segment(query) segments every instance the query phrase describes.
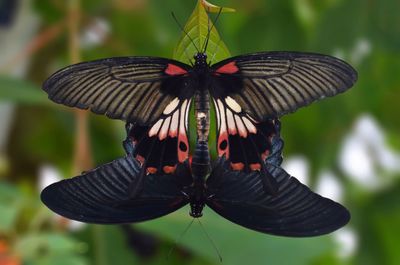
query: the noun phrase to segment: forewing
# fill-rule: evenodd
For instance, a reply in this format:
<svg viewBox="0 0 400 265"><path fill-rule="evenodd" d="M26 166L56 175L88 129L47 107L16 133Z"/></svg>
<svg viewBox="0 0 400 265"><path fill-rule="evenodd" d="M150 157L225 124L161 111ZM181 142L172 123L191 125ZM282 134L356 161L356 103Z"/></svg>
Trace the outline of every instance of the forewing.
<svg viewBox="0 0 400 265"><path fill-rule="evenodd" d="M55 183L45 188L41 194L41 198L45 205L55 212L67 218L79 221L93 223L114 224L143 221L159 217L165 215L178 209L187 203L180 191L173 175L165 175L150 174L145 177L142 190L140 194L132 199L129 195L132 183L138 178L141 169L139 163L130 156L127 156L113 161L76 177Z"/></svg>
<svg viewBox="0 0 400 265"><path fill-rule="evenodd" d="M43 88L54 102L83 109L89 109L98 114L106 114L109 118L119 119L131 122L138 122L143 125L150 125L159 117L170 102L175 98L182 100L192 98L194 85L188 71L192 67L174 60L151 57L117 57L81 63L69 66L57 72L44 82Z"/></svg>
<svg viewBox="0 0 400 265"><path fill-rule="evenodd" d="M238 171L225 170L222 174L219 186L215 188L213 196L210 196L207 204L215 211L224 217L233 222L248 228L265 233L283 236L300 237L315 236L329 233L345 225L350 220L350 214L343 206L331 200L314 193L306 186L302 184L296 179L292 177L281 168L267 163L266 168L271 175L275 177L279 188L277 195L271 195L265 192L259 172L246 173ZM210 191L213 191L213 185L209 183Z"/></svg>
<svg viewBox="0 0 400 265"><path fill-rule="evenodd" d="M226 100L229 96L257 121L261 122L271 118L275 118L298 109L324 97L329 97L345 91L353 85L357 78L357 73L350 65L339 59L325 55L311 53L289 52L264 52L234 57L220 62L212 66L212 85L210 91L214 99Z"/></svg>

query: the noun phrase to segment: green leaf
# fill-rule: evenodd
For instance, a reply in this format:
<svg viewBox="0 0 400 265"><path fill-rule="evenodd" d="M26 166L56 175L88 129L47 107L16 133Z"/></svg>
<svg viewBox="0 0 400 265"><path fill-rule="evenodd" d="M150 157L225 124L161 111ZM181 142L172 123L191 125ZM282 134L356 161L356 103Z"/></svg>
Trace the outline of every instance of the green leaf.
<svg viewBox="0 0 400 265"><path fill-rule="evenodd" d="M21 195L19 191L13 186L7 184L3 182L0 182L0 232L6 232L12 230L15 224L18 214L21 209Z"/></svg>
<svg viewBox="0 0 400 265"><path fill-rule="evenodd" d="M301 265L310 264L315 260L322 256L330 253L335 250L331 237L327 236L323 236L311 238L287 238L268 235L249 230L232 223L221 217L208 208L204 209L204 216L200 219L207 232L215 243L222 256L224 264L236 265L247 264L294 264ZM186 208L162 218L138 224L136 226L168 239L172 242L178 239L182 232L189 223L191 219L188 213L190 209ZM191 249L195 253L211 261L218 263L218 257L209 240L200 226L195 219L192 226L183 237L179 243L182 247ZM288 256L286 252L291 252Z"/></svg>
<svg viewBox="0 0 400 265"><path fill-rule="evenodd" d="M193 57L199 50L201 53L208 34L209 29L212 25L212 20L209 18L202 1L199 0L192 14L188 20L184 28L186 33L183 32L180 40L174 51L174 59L187 63L190 63ZM208 59L212 62L216 62L231 56L227 47L222 41L215 27L212 27L207 48Z"/></svg>
<svg viewBox="0 0 400 265"><path fill-rule="evenodd" d="M235 12L235 9L231 8L224 7L220 7L212 4L205 0L201 0L201 2L203 6L207 11L208 12L217 13L221 12L222 13L231 12Z"/></svg>
<svg viewBox="0 0 400 265"><path fill-rule="evenodd" d="M14 78L7 76L2 75L0 78L0 101L6 101L18 103L29 104L50 105L50 101L47 98L46 94L37 86L27 81Z"/></svg>
<svg viewBox="0 0 400 265"><path fill-rule="evenodd" d="M54 233L49 233L39 234L33 233L35 234L29 234L24 236L17 241L15 248L17 252L22 254L22 258L35 264L67 264L82 265L87 264L80 253L87 249L86 248L85 244L80 243L74 239L68 236ZM59 263L60 260L66 260L65 262Z"/></svg>

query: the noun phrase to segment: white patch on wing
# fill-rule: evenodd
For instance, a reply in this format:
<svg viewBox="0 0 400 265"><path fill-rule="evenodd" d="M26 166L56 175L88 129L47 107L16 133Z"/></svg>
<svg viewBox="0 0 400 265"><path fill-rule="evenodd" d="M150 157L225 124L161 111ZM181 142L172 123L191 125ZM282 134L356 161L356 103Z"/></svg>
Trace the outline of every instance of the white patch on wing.
<svg viewBox="0 0 400 265"><path fill-rule="evenodd" d="M189 103L187 102L188 104L186 105L185 114L185 121L184 123L185 127L185 131L188 131L188 120L189 122L188 116L190 109L190 101Z"/></svg>
<svg viewBox="0 0 400 265"><path fill-rule="evenodd" d="M220 114L221 123L220 130L220 134L226 132L227 130L226 126L226 122L225 109L223 104L220 99L219 101L218 99L218 105L221 113Z"/></svg>
<svg viewBox="0 0 400 265"><path fill-rule="evenodd" d="M257 130L253 123L254 122L252 122L247 118L251 118L247 115L246 116L242 118L245 125L247 129L250 133L256 134L257 132Z"/></svg>
<svg viewBox="0 0 400 265"><path fill-rule="evenodd" d="M234 112L239 113L243 110L242 109L240 105L232 98L229 96L228 95L225 99L225 102Z"/></svg>
<svg viewBox="0 0 400 265"><path fill-rule="evenodd" d="M218 103L214 100L213 99L216 116L217 122L217 132L220 128L221 124L220 125L221 121L219 107L217 104Z"/></svg>
<svg viewBox="0 0 400 265"><path fill-rule="evenodd" d="M148 134L149 136L150 137L151 137L157 134L164 120L165 119L161 119L159 120L153 125Z"/></svg>
<svg viewBox="0 0 400 265"><path fill-rule="evenodd" d="M179 122L179 110L175 111L175 112L172 117L170 129L169 134L170 137L176 137L177 135L178 126Z"/></svg>
<svg viewBox="0 0 400 265"><path fill-rule="evenodd" d="M228 130L230 135L236 135L237 131L236 125L234 119L233 113L228 109L226 109L227 123Z"/></svg>
<svg viewBox="0 0 400 265"><path fill-rule="evenodd" d="M248 133L241 119L238 115L235 115L235 119L238 130L241 137L246 138L247 138Z"/></svg>
<svg viewBox="0 0 400 265"><path fill-rule="evenodd" d="M187 100L185 100L182 104L181 108L180 109L180 118L179 127L179 131L181 134L185 134L186 133L185 128L185 121L186 115L185 111L186 113Z"/></svg>
<svg viewBox="0 0 400 265"><path fill-rule="evenodd" d="M179 104L179 100L177 97L173 99L166 107L163 112L164 115L168 115L174 111L178 105Z"/></svg>
<svg viewBox="0 0 400 265"><path fill-rule="evenodd" d="M161 130L159 134L159 138L160 140L164 140L167 137L170 123L171 119L171 117L168 117L164 122L162 128L161 126Z"/></svg>

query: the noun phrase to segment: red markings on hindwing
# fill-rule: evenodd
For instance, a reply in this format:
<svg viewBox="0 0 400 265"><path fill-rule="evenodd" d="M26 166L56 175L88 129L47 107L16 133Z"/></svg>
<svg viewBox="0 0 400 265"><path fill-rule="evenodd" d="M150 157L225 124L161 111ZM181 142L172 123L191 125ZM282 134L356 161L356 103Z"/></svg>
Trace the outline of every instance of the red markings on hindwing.
<svg viewBox="0 0 400 265"><path fill-rule="evenodd" d="M239 162L237 163L231 163L231 166L233 170L237 170L239 171L243 170L245 165L243 164L245 163Z"/></svg>
<svg viewBox="0 0 400 265"><path fill-rule="evenodd" d="M215 72L219 74L233 74L238 72L239 70L240 69L236 66L236 62L234 61L231 62L222 66L218 68Z"/></svg>
<svg viewBox="0 0 400 265"><path fill-rule="evenodd" d="M168 64L167 69L166 67L165 73L172 76L181 75L187 74L187 71L184 69L178 66L172 64Z"/></svg>

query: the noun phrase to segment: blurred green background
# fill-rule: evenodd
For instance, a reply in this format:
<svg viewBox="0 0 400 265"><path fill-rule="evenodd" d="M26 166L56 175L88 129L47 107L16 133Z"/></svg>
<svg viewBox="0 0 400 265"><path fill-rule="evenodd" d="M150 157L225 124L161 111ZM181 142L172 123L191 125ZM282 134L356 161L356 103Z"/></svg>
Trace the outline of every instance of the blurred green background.
<svg viewBox="0 0 400 265"><path fill-rule="evenodd" d="M123 155L124 124L101 116L78 113L50 102L40 88L42 82L53 72L75 61L84 61L113 56L144 55L170 57L182 33L170 14L172 10L183 24L190 15L197 1L167 0L81 0L57 0L0 0L0 265L39 264L94 265L145 264L219 264L216 252L196 221L167 260L168 251L191 220L187 208L156 220L134 225L116 226L87 225L66 220L50 212L39 200L40 190L50 183ZM332 234L315 238L296 239L271 236L247 230L229 222L207 210L201 220L222 255L225 264L350 264L400 264L400 119L400 2L396 0L367 1L363 0L214 0L213 4L235 8L238 12L222 14L216 27L232 55L258 51L281 50L311 51L333 55L348 61L358 70L359 80L354 88L344 94L312 105L282 118L282 134L285 141L284 166L288 171L317 192L344 204L352 212L352 219L348 225Z"/></svg>

